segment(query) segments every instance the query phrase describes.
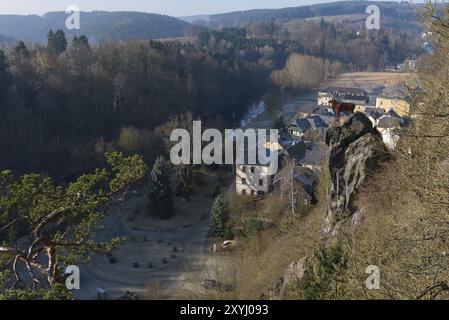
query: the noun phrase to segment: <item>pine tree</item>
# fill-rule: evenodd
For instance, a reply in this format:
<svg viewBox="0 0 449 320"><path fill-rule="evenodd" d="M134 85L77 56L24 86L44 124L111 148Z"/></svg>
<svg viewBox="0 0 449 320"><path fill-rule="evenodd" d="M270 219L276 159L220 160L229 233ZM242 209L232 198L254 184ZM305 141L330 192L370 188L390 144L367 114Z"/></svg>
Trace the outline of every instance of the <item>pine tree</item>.
<svg viewBox="0 0 449 320"><path fill-rule="evenodd" d="M173 198L171 182L171 173L165 162L164 158L162 157L157 158L150 175L149 191L150 205L153 212L158 216L162 218L168 218L173 215L174 209Z"/></svg>
<svg viewBox="0 0 449 320"><path fill-rule="evenodd" d="M58 56L63 53L67 49L68 43L65 35L63 31L59 29L56 32L50 31L47 36L48 40L47 48L53 53Z"/></svg>
<svg viewBox="0 0 449 320"><path fill-rule="evenodd" d="M30 53L27 47L23 41L19 41L19 42L15 48L14 49L15 53L19 56L24 58L28 58L30 54Z"/></svg>
<svg viewBox="0 0 449 320"><path fill-rule="evenodd" d="M227 204L224 195L220 193L215 199L212 207L211 218L211 231L214 236L219 237L223 237L228 235L229 233L227 229L228 220L229 220Z"/></svg>

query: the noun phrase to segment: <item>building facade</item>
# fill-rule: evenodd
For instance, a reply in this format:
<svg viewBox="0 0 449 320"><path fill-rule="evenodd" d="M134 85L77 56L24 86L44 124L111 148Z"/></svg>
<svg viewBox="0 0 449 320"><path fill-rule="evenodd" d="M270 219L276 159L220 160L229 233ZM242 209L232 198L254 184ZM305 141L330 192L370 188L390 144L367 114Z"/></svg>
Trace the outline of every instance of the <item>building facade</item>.
<svg viewBox="0 0 449 320"><path fill-rule="evenodd" d="M319 91L317 101L319 106L331 106L330 101L334 99L341 102L346 102L353 103L357 105L366 105L369 101L369 97L367 91L359 88L345 87L329 87Z"/></svg>
<svg viewBox="0 0 449 320"><path fill-rule="evenodd" d="M380 96L379 96L376 101L376 108L381 108L385 110L390 110L392 109L402 117L405 117L409 115L410 111L410 104L406 101L402 99L394 97Z"/></svg>
<svg viewBox="0 0 449 320"><path fill-rule="evenodd" d="M263 196L273 191L274 189L274 176L269 174L269 166L257 165L236 165L236 177L235 181L236 185L236 190L237 194L241 195L254 196Z"/></svg>

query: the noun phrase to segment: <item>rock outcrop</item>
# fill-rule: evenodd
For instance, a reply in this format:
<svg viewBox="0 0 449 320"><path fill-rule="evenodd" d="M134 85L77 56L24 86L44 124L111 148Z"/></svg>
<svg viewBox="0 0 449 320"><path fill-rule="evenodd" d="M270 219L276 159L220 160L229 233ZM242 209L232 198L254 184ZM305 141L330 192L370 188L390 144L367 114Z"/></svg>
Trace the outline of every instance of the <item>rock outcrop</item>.
<svg viewBox="0 0 449 320"><path fill-rule="evenodd" d="M330 182L323 244L328 245L339 236L341 228L345 225L356 227L362 220L363 208L357 208L354 203L359 190L369 176L376 168L380 162L388 158L388 152L381 135L372 125L371 121L362 113L356 113L342 122L336 122L329 128L326 138L326 142L329 147L327 164L330 176ZM279 279L272 295L273 299L282 299L291 284L304 278L305 262L316 263L313 257L305 257L299 261L291 264Z"/></svg>
<svg viewBox="0 0 449 320"><path fill-rule="evenodd" d="M356 113L342 123L336 123L331 126L327 133L326 142L329 147L328 156L328 164L331 183L329 191L325 233L326 237L331 237L337 235L341 225L349 222L353 224L359 223L361 219L362 209L354 207L354 201L358 190L377 166L380 161L384 160L387 156L388 152L380 134L372 125L371 121L362 113Z"/></svg>
<svg viewBox="0 0 449 320"><path fill-rule="evenodd" d="M292 263L285 271L283 275L279 278L271 297L273 299L281 299L285 298L285 293L289 285L297 281L301 280L304 276L305 269L305 265L307 257L304 258L297 262Z"/></svg>

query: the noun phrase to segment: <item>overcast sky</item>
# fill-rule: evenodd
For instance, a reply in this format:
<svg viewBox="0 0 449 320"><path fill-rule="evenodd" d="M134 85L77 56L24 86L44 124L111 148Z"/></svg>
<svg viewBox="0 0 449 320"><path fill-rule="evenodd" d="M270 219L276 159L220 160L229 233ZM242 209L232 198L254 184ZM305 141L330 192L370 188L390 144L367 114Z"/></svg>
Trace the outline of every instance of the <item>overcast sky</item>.
<svg viewBox="0 0 449 320"><path fill-rule="evenodd" d="M173 16L184 16L202 14L209 14L260 8L279 8L324 2L333 2L324 0L0 0L0 14L43 14L49 11L65 11L65 8L70 5L76 5L83 11L101 10L110 11L117 11L121 10L132 11L139 11L165 14Z"/></svg>

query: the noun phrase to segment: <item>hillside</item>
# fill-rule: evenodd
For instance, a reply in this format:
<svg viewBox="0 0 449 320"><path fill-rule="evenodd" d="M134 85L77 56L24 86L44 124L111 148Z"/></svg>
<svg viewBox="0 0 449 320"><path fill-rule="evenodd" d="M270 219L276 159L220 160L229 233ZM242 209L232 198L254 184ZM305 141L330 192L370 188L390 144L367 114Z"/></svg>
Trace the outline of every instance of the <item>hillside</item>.
<svg viewBox="0 0 449 320"><path fill-rule="evenodd" d="M63 12L51 12L42 16L34 15L0 15L0 26L1 34L7 38L43 43L50 29L63 29L70 38L74 36L83 34L87 36L91 43L100 43L108 40L119 41L130 39L139 39L179 38L186 35L186 29L190 23L195 23L212 28L227 27L246 27L251 24L258 23L269 23L275 21L278 25L282 25L287 31L296 28L298 23L304 20L321 19L334 23L343 23L347 26L358 28L364 24L366 7L370 4L377 4L381 11L381 21L383 28L387 28L410 32L418 32L422 30L418 21L417 10L422 6L405 3L387 2L345 1L280 9L260 9L212 15L204 15L176 18L163 15L138 12L112 12L98 11L81 13L81 30L68 31L65 26L67 14ZM0 44L5 42L0 37Z"/></svg>
<svg viewBox="0 0 449 320"><path fill-rule="evenodd" d="M54 12L48 13L43 16L31 15L26 16L18 15L0 15L0 29L2 34L6 36L26 41L37 42L45 42L47 34L50 29L63 29L70 37L83 34L87 36L91 43L100 43L108 40L119 41L130 39L152 39L176 37L181 37L185 35L184 29L189 25L188 23L172 17L154 14L135 12L108 12L96 11L94 12L81 12L81 30L68 31L65 27L65 22L68 15L64 12Z"/></svg>
<svg viewBox="0 0 449 320"><path fill-rule="evenodd" d="M361 1L344 1L337 2L279 9L263 9L233 12L202 17L199 22L213 28L222 27L242 27L255 22L270 22L274 21L288 22L300 19L328 17L342 17L354 15L366 15L365 11L368 5L373 4L377 5L381 11L381 21L386 28L393 28L401 30L416 30L420 29L416 12L422 5L416 4L389 2ZM194 17L185 17L186 21L194 22Z"/></svg>

